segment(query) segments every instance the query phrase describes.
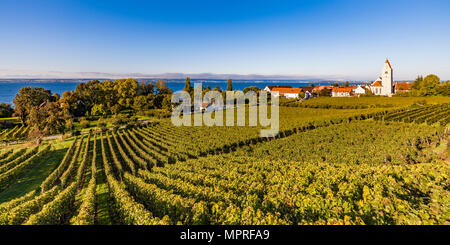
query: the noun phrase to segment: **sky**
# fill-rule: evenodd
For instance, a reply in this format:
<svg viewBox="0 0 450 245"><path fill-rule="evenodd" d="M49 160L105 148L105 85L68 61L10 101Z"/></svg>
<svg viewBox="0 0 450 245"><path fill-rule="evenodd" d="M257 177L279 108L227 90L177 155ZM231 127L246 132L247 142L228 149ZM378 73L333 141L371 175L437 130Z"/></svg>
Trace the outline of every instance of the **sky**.
<svg viewBox="0 0 450 245"><path fill-rule="evenodd" d="M375 80L380 74L384 62L388 57L394 69L394 80L414 79L418 75L436 74L443 79L450 80L450 0L382 0L374 1L318 0L276 1L214 0L196 1L80 0L0 0L0 78L27 77L79 77L87 74L91 76L128 75L133 73L148 74L179 73L192 74L201 73L279 75L289 76L365 80Z"/></svg>

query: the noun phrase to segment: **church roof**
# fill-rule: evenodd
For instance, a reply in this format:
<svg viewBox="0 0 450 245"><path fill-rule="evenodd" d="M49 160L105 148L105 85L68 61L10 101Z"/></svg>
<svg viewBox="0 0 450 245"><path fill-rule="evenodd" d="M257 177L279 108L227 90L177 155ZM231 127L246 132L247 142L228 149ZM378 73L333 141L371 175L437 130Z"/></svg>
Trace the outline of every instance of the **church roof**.
<svg viewBox="0 0 450 245"><path fill-rule="evenodd" d="M387 63L389 66L392 71L391 63L390 65L390 63L388 59L387 59L385 63Z"/></svg>
<svg viewBox="0 0 450 245"><path fill-rule="evenodd" d="M382 87L381 83L378 81L376 81L370 86L375 87Z"/></svg>

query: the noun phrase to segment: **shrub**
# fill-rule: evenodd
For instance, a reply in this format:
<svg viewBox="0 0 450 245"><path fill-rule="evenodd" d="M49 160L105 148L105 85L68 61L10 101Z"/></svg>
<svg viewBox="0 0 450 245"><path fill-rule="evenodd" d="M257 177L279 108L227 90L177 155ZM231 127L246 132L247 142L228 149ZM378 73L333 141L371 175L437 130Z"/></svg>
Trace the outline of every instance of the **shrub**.
<svg viewBox="0 0 450 245"><path fill-rule="evenodd" d="M80 121L80 126L83 128L88 128L90 126L90 122L87 120L85 119Z"/></svg>
<svg viewBox="0 0 450 245"><path fill-rule="evenodd" d="M99 128L103 128L107 126L107 125L106 121L102 118L101 117L98 121L98 124L97 124Z"/></svg>

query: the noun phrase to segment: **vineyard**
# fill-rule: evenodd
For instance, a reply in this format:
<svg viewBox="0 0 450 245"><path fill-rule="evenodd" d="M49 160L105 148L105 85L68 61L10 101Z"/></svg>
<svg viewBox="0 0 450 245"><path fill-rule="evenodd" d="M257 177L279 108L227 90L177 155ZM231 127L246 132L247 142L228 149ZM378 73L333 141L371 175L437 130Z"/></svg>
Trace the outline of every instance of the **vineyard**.
<svg viewBox="0 0 450 245"><path fill-rule="evenodd" d="M292 100L280 101L280 105L292 107L314 108L333 109L356 109L379 108L396 108L403 107L424 101L425 103L432 104L449 103L450 99L443 97L435 97L423 98L419 99L415 97L391 97L393 98L385 97L352 97L348 98L332 97L319 97L317 98L311 99L304 101Z"/></svg>
<svg viewBox="0 0 450 245"><path fill-rule="evenodd" d="M450 122L450 102L445 104L440 104L429 106L423 106L418 108L406 109L395 111L387 114L381 117L377 117L377 119L381 119L389 121L412 122L420 124L421 123L432 124L437 123L444 126L448 125Z"/></svg>
<svg viewBox="0 0 450 245"><path fill-rule="evenodd" d="M29 126L19 125L21 126L17 125L13 128L0 130L0 142L9 142L22 140L26 139L31 128Z"/></svg>
<svg viewBox="0 0 450 245"><path fill-rule="evenodd" d="M112 224L148 225L161 224L448 224L450 201L448 178L449 166L445 160L447 148L448 130L441 126L418 125L405 122L391 122L386 119L392 113L382 110L332 110L301 108L281 108L280 134L275 138L259 138L259 127L173 127L168 119L154 125L112 131L96 132L68 139L63 147L55 143L19 148L6 148L0 151L0 195L20 185L20 181L42 166L47 159L57 159L54 166L36 188L23 189L21 193L0 203L0 225L19 225L68 224L79 225ZM444 109L449 104L429 107ZM57 151L64 151L58 158L53 157ZM384 117L385 121L373 120Z"/></svg>

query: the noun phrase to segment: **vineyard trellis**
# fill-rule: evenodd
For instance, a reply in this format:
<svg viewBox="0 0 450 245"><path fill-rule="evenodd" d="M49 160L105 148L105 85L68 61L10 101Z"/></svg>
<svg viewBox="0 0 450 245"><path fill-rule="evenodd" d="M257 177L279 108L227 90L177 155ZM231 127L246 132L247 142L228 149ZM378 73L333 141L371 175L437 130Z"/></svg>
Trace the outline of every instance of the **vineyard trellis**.
<svg viewBox="0 0 450 245"><path fill-rule="evenodd" d="M357 114L342 110L337 115L320 117L313 111L305 109L316 120L297 119L281 123L280 135L274 140L258 137L259 128L237 127L199 127L195 128L175 127L166 121L150 126L94 133L74 138L59 163L41 184L39 188L0 205L0 224L95 224L98 198L97 188L101 175L105 179L111 204L110 214L119 224L142 225L165 224L394 224L445 224L448 220L448 182L445 177L448 173L449 164L436 157L430 149L440 144L449 135L444 127L404 123L404 118L414 116L417 122L424 119L430 124L439 115L448 114L448 104L393 112L379 110ZM0 155L0 188L5 189L17 178L36 164L35 160L51 151L50 144L33 148L3 151ZM294 113L290 107L286 113ZM385 121L366 120L371 118Z"/></svg>

